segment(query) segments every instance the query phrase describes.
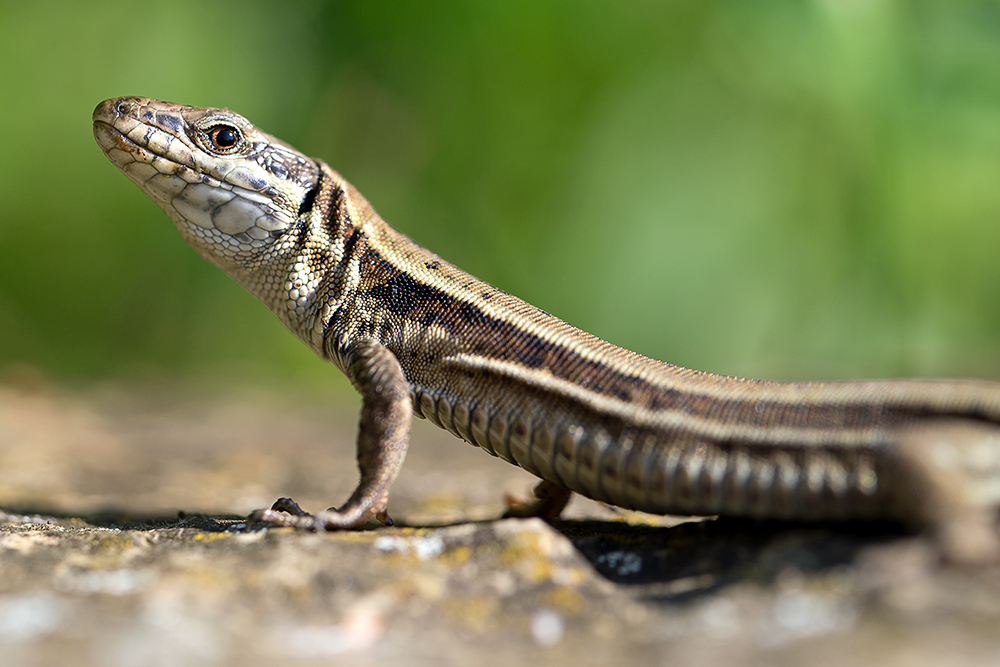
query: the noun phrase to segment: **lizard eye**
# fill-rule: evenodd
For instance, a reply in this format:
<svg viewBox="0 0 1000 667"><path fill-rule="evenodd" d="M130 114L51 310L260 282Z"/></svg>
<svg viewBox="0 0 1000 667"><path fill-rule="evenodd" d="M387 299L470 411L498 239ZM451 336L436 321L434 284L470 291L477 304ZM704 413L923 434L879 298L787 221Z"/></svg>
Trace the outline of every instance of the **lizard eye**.
<svg viewBox="0 0 1000 667"><path fill-rule="evenodd" d="M242 137L241 133L237 128L227 125L219 125L211 128L207 131L208 137L213 147L220 152L227 153L232 152L239 147L242 141Z"/></svg>

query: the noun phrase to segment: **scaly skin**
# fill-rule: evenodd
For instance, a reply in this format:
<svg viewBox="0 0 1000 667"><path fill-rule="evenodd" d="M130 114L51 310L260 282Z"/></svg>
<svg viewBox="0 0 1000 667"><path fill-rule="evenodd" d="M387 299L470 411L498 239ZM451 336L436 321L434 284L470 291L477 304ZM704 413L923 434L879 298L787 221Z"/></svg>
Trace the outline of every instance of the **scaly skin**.
<svg viewBox="0 0 1000 667"><path fill-rule="evenodd" d="M103 102L94 112L94 135L109 159L163 208L192 247L235 278L275 312L293 333L345 372L364 399L357 445L361 484L344 506L311 516L286 498L253 516L256 521L314 529L355 527L374 517L386 520L387 493L405 457L411 413L424 417L461 438L544 479L541 512L558 513L571 490L605 502L648 512L809 519L888 517L935 528L948 554L956 560L991 560L1000 553L993 517L1000 500L1000 384L975 381L898 380L831 383L779 383L720 376L677 367L613 346L455 268L386 224L355 188L321 161L310 159L226 109L197 108L129 96Z"/></svg>

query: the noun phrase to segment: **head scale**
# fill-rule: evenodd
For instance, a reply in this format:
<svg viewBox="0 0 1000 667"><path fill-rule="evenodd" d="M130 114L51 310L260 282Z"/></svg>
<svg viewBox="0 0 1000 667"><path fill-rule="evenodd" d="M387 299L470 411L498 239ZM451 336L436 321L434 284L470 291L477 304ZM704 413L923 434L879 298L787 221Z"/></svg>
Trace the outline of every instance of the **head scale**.
<svg viewBox="0 0 1000 667"><path fill-rule="evenodd" d="M126 97L103 101L93 112L95 138L110 160L164 209L187 241L202 255L230 272L253 266L312 206L321 171L316 163L281 141L258 130L243 117L226 109L192 107L138 97Z"/></svg>

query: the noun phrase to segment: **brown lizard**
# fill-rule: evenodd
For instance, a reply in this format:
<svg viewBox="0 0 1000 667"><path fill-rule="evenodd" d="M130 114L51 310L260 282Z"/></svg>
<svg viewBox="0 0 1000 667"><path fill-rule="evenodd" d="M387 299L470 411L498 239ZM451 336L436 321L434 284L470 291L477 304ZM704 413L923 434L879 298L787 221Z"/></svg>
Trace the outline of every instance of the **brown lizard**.
<svg viewBox="0 0 1000 667"><path fill-rule="evenodd" d="M423 417L463 439L542 478L540 511L557 515L572 491L620 507L662 514L727 515L801 520L891 518L935 530L947 554L957 560L993 560L1000 554L994 514L1000 501L1000 384L967 380L903 380L781 383L714 375L653 360L598 339L452 266L388 225L352 185L327 165L258 130L240 115L221 108L199 108L136 97L101 102L93 115L95 137L109 159L162 207L191 246L250 290L322 358L337 364L363 397L357 452L361 483L344 505L309 516L287 498L251 516L258 522L317 530L357 527L373 517L385 521L389 489L405 458L412 415Z"/></svg>

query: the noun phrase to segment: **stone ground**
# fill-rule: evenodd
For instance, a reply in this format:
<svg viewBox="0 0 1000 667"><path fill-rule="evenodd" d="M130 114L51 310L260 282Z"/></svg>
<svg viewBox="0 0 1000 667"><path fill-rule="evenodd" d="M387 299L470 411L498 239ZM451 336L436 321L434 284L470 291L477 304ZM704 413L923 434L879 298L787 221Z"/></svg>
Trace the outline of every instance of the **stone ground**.
<svg viewBox="0 0 1000 667"><path fill-rule="evenodd" d="M940 565L932 544L890 525L802 525L734 520L692 521L614 513L596 503L575 498L565 521L501 520L504 493L526 496L534 478L419 421L389 508L398 525L328 535L246 529L239 517L286 494L313 511L344 500L354 484L353 443L356 405L248 393L240 396L140 387L95 387L74 394L27 378L0 385L0 635L0 665L287 665L588 665L620 663L683 666L799 665L1000 665L1000 568L962 569Z"/></svg>

